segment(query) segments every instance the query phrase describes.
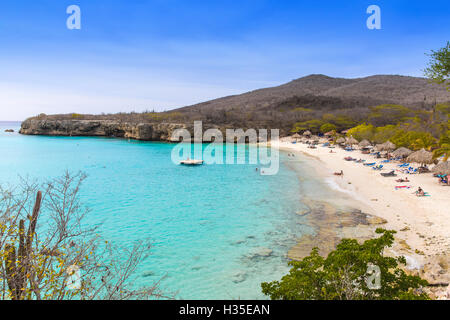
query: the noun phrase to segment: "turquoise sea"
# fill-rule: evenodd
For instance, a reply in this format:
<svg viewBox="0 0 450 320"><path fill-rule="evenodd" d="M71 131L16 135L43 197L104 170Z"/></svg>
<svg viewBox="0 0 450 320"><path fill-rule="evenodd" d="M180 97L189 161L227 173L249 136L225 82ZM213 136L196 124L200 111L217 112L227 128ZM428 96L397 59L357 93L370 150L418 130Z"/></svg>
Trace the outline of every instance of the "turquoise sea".
<svg viewBox="0 0 450 320"><path fill-rule="evenodd" d="M81 199L91 210L86 221L90 225L101 224L100 231L103 237L119 245L126 246L137 240L150 238L153 243L151 253L138 270L136 276L139 283L150 284L164 276L162 289L168 292L177 292L178 299L263 299L260 288L260 282L278 279L288 271L286 254L302 234L312 232L305 219L296 213L305 209L300 196L307 188L320 190L302 165L294 168L291 157L284 153L280 155L280 172L273 176L262 176L255 170L257 165L206 165L198 167L182 167L171 162L172 144L143 142L104 138L24 136L17 134L20 123L4 123L0 124L0 185L17 185L20 176L41 182L63 175L66 170L75 173L83 170L88 176L82 187ZM272 250L271 255L265 256L257 252ZM6 128L16 129L16 133L4 133ZM305 173L300 180L301 170Z"/></svg>

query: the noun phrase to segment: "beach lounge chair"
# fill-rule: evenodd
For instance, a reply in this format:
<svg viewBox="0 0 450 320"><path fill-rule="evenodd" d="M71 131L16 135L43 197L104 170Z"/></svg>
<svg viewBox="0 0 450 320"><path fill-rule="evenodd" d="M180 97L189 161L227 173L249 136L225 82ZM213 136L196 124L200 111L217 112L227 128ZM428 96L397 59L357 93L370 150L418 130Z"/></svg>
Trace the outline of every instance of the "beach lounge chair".
<svg viewBox="0 0 450 320"><path fill-rule="evenodd" d="M390 171L392 172L386 173L380 173L380 175L382 175L384 177L394 177L398 176L396 175L394 170Z"/></svg>
<svg viewBox="0 0 450 320"><path fill-rule="evenodd" d="M372 168L372 169L377 170L382 170L384 166L383 165L379 165L377 166Z"/></svg>
<svg viewBox="0 0 450 320"><path fill-rule="evenodd" d="M428 167L419 167L418 169L418 173L429 173L430 171Z"/></svg>
<svg viewBox="0 0 450 320"><path fill-rule="evenodd" d="M398 167L403 168L405 168L409 166L409 163L403 163L405 164L398 165Z"/></svg>
<svg viewBox="0 0 450 320"><path fill-rule="evenodd" d="M377 163L375 162L373 163L365 163L364 166L373 166Z"/></svg>

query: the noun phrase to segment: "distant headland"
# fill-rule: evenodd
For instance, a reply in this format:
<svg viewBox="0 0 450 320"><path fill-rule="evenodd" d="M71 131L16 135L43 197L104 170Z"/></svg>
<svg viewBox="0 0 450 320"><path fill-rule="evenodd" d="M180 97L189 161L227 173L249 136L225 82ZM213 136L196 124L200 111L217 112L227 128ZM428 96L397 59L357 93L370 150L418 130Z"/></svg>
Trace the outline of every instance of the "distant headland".
<svg viewBox="0 0 450 320"><path fill-rule="evenodd" d="M194 121L202 121L207 128L216 128L222 130L226 128L278 128L282 136L290 134L297 123L310 123L312 127L328 122L333 124L337 130L346 130L366 120L373 106L388 104L405 106L414 110L430 110L438 103L450 103L450 93L442 86L431 84L427 79L422 78L394 75L378 75L357 79L334 78L323 75L310 75L276 87L261 89L238 95L226 97L164 112L152 112L91 115L84 114L47 115L43 114L28 119L22 123L20 133L28 135L77 136L108 136L150 141L170 141L171 132L180 128L191 129Z"/></svg>

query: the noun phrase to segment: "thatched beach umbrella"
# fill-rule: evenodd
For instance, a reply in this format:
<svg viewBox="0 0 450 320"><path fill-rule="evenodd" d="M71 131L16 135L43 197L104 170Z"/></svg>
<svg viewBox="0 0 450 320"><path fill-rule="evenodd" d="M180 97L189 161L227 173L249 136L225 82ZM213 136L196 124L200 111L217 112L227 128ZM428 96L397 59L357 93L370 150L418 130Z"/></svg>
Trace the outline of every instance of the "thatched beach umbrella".
<svg viewBox="0 0 450 320"><path fill-rule="evenodd" d="M311 136L312 133L308 130L304 132L303 135L304 136Z"/></svg>
<svg viewBox="0 0 450 320"><path fill-rule="evenodd" d="M427 151L424 149L421 150L413 153L407 158L408 163L409 162L413 162L421 164L431 164L434 162L432 153Z"/></svg>
<svg viewBox="0 0 450 320"><path fill-rule="evenodd" d="M363 140L357 145L361 148L365 148L371 146L371 143L367 140L365 139Z"/></svg>
<svg viewBox="0 0 450 320"><path fill-rule="evenodd" d="M384 151L392 151L396 149L396 145L389 141L387 141L387 142L383 144L383 147Z"/></svg>
<svg viewBox="0 0 450 320"><path fill-rule="evenodd" d="M395 150L396 146L396 145L389 141L386 142L386 143L379 145L377 145L377 150L380 151L391 151Z"/></svg>
<svg viewBox="0 0 450 320"><path fill-rule="evenodd" d="M300 139L302 137L297 133L293 135L292 138L296 139Z"/></svg>
<svg viewBox="0 0 450 320"><path fill-rule="evenodd" d="M341 144L346 142L345 138L341 137L337 139L336 142L337 144Z"/></svg>
<svg viewBox="0 0 450 320"><path fill-rule="evenodd" d="M414 152L409 149L404 147L401 147L394 151L392 154L394 157L400 157L404 158L407 157L413 153Z"/></svg>
<svg viewBox="0 0 450 320"><path fill-rule="evenodd" d="M432 170L433 173L435 173L443 175L450 175L450 161L445 161L447 162L443 162L435 166Z"/></svg>
<svg viewBox="0 0 450 320"><path fill-rule="evenodd" d="M349 145L354 145L358 144L358 142L353 136L351 137L346 139L346 143Z"/></svg>

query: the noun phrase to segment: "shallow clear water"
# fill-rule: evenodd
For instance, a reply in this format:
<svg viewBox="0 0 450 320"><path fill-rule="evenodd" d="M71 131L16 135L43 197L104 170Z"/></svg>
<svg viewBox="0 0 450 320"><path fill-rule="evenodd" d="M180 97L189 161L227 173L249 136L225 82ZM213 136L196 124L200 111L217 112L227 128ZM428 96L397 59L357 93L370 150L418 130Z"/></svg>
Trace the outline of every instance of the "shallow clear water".
<svg viewBox="0 0 450 320"><path fill-rule="evenodd" d="M0 184L18 184L19 175L42 181L61 176L67 169L71 172L83 171L89 175L82 188L82 201L92 209L85 222L92 225L103 223L100 230L104 237L120 245L128 245L139 239L150 238L153 242L151 254L139 269L137 275L138 283L149 284L166 275L161 287L170 292L178 292L177 298L190 299L254 299L265 298L260 292L260 282L278 279L287 272L286 254L298 237L309 230L303 218L296 214L304 206L299 202L302 184L285 154L281 154L280 172L274 176L261 176L255 171L256 165L207 165L199 167L184 167L173 164L170 157L173 145L102 138L24 136L4 133L5 128L18 129L18 124L0 123ZM263 248L274 250L268 258L252 254Z"/></svg>

